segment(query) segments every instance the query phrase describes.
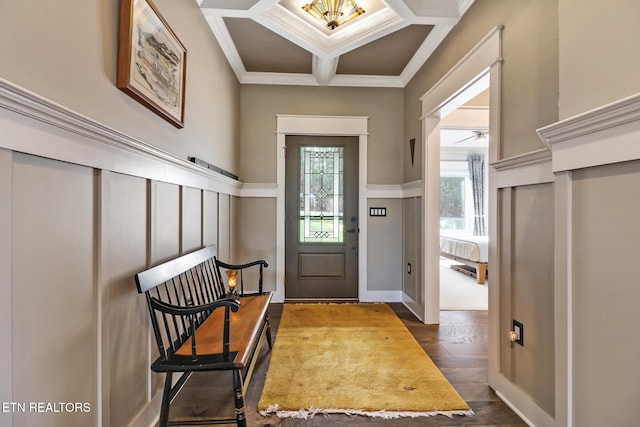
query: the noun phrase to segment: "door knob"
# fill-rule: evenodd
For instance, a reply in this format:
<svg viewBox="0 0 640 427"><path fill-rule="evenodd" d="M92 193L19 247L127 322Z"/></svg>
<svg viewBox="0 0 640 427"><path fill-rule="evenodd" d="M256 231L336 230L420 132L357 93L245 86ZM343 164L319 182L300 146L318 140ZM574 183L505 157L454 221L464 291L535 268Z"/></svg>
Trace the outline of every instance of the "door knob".
<svg viewBox="0 0 640 427"><path fill-rule="evenodd" d="M353 228L354 229L349 229L345 231L348 233L359 233L359 229Z"/></svg>

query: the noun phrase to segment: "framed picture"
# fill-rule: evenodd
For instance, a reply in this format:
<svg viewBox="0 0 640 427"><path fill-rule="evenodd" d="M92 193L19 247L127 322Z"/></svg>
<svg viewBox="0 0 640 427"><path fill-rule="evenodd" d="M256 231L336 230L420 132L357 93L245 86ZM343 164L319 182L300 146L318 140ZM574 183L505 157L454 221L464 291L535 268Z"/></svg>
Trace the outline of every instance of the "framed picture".
<svg viewBox="0 0 640 427"><path fill-rule="evenodd" d="M186 61L187 51L155 6L150 0L121 0L118 59L117 87L177 127L184 128L184 112Z"/></svg>

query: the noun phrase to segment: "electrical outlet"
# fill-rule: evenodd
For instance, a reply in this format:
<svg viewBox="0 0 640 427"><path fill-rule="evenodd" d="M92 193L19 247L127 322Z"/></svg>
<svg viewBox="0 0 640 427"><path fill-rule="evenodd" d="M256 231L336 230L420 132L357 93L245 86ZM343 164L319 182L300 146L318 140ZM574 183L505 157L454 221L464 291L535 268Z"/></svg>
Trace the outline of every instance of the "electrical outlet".
<svg viewBox="0 0 640 427"><path fill-rule="evenodd" d="M522 346L524 346L524 342L523 325L521 322L517 321L514 319L512 322L512 331L514 334L514 338L513 342Z"/></svg>

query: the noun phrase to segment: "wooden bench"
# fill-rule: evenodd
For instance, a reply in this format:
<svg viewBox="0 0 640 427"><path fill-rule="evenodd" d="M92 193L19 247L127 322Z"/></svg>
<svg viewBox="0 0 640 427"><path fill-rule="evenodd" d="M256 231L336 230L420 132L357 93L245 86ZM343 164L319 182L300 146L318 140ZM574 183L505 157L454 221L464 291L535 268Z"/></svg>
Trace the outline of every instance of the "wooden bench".
<svg viewBox="0 0 640 427"><path fill-rule="evenodd" d="M240 265L226 264L216 259L216 246L208 246L137 274L135 278L139 293L145 294L159 355L150 367L152 371L166 373L159 423L161 427L172 425L235 424L246 427L244 396L262 343L266 337L270 349L272 345L268 311L272 293L263 291L263 269L269 265L262 260ZM233 370L235 418L178 422L168 421L171 402L194 371ZM236 295L230 295L224 284L221 270L238 270L239 290ZM245 294L244 283L244 270L253 268L258 281L257 292ZM173 373L182 373L177 382L173 384Z"/></svg>

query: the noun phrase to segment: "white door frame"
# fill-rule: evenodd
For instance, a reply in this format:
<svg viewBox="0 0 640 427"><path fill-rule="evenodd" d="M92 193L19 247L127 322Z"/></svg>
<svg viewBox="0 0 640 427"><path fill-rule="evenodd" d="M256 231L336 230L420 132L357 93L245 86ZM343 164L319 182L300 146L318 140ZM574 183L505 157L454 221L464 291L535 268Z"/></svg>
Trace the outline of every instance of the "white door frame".
<svg viewBox="0 0 640 427"><path fill-rule="evenodd" d="M488 83L491 87L489 119L490 136L489 159L490 164L498 160L500 139L500 107L502 32L503 27L499 26L495 28L486 36L421 98L424 146L423 171L424 192L423 197L423 237L422 241L424 290L424 323L439 324L440 316L439 287L439 193L440 171L440 118L459 107ZM489 196L488 226L489 230L489 255L493 271L498 271L496 247L497 217L496 193L495 185L490 185ZM490 310L489 334L490 338L489 358L495 360L498 355L491 346L491 338L498 329L497 311L492 317ZM497 276L493 276L489 292L489 306L498 307L499 300ZM490 184L494 181L492 168L489 168L489 180Z"/></svg>
<svg viewBox="0 0 640 427"><path fill-rule="evenodd" d="M276 115L277 154L276 227L276 290L274 294L274 302L284 302L285 290L284 274L285 270L285 161L286 135L344 136L359 136L358 158L359 166L358 211L360 231L358 241L358 297L360 301L372 301L371 297L367 291L367 202L366 198L367 168L368 116L326 116L304 115Z"/></svg>

